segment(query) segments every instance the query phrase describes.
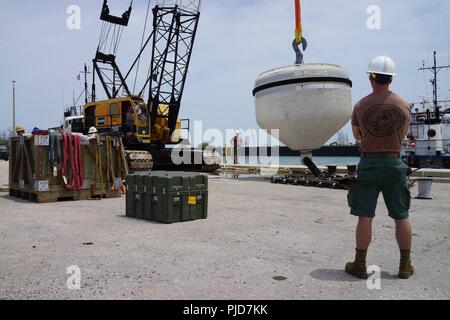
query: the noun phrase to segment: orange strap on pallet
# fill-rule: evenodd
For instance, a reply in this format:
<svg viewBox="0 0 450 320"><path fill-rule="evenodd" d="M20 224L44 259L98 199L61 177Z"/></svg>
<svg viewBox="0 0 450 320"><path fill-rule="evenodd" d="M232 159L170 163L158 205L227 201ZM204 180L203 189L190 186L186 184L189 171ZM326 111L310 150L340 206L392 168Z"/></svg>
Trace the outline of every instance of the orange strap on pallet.
<svg viewBox="0 0 450 320"><path fill-rule="evenodd" d="M82 155L81 141L80 136L75 136L63 134L63 159L61 167L61 175L63 179L63 183L66 189L71 190L79 190L83 187L84 181L84 177ZM71 161L70 162L71 183L69 185L66 175L67 160Z"/></svg>

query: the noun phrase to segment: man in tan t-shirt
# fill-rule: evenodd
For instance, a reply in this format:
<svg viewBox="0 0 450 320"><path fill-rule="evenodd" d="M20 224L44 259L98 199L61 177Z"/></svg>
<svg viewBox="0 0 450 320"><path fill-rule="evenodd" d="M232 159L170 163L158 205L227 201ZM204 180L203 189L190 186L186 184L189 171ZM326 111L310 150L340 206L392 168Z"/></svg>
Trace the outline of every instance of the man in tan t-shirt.
<svg viewBox="0 0 450 320"><path fill-rule="evenodd" d="M401 255L400 259L399 278L407 279L414 274L414 269L411 263L410 255L412 239L412 230L409 218L409 213L411 196L407 182L407 172L409 168L401 161L400 154L402 147L402 141L406 136L409 130L411 116L409 103L388 89L396 73L394 61L386 56L381 56L374 59L369 67L369 79L374 92L356 104L352 117L352 125L354 136L361 144L361 161L358 168L358 182L351 186L348 196L348 200L352 215L359 217L356 233L356 254L355 261L347 263L345 268L346 272L360 278L367 278L366 255L372 236L372 222L375 215L378 197L381 192L390 215L396 222L396 236Z"/></svg>

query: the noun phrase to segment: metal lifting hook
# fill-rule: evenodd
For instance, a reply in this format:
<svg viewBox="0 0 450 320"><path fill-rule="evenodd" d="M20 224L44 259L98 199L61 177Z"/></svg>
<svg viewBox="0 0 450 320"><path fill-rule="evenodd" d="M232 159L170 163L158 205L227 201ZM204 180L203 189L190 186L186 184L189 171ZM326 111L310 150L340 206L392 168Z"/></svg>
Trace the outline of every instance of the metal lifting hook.
<svg viewBox="0 0 450 320"><path fill-rule="evenodd" d="M300 43L297 43L296 39L294 39L293 44L293 48L296 54L296 60L295 64L303 64L304 62L304 56L302 52L301 53L300 45L301 43L303 51L305 51L307 48L308 44L306 39L302 37Z"/></svg>

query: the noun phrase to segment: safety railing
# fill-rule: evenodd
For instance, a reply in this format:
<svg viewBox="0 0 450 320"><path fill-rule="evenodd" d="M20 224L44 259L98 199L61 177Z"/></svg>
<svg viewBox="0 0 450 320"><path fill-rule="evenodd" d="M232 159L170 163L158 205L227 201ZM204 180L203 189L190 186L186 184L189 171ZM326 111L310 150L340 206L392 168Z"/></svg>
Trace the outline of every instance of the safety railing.
<svg viewBox="0 0 450 320"><path fill-rule="evenodd" d="M190 126L190 119L180 119L181 126L180 131L180 135L181 139L185 140L189 140Z"/></svg>
<svg viewBox="0 0 450 320"><path fill-rule="evenodd" d="M435 154L440 151L442 153L446 154L450 154L450 139L417 139L413 141L404 141L402 146L404 152L413 152L417 154L422 154L426 152Z"/></svg>

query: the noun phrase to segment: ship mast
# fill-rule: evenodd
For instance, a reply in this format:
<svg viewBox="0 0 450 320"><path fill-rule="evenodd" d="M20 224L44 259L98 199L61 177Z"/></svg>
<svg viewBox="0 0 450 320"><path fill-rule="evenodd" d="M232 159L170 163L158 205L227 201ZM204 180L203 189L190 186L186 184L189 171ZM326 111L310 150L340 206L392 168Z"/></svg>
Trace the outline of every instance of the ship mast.
<svg viewBox="0 0 450 320"><path fill-rule="evenodd" d="M450 65L444 66L437 66L437 62L436 51L434 51L434 62L433 67L425 67L425 64L421 69L420 67L419 71L429 70L432 71L433 75L433 80L432 78L431 82L433 86L433 104L435 112L436 120L438 122L440 122L440 112L438 104L439 103L438 98L438 73L443 69L445 69L450 68Z"/></svg>

